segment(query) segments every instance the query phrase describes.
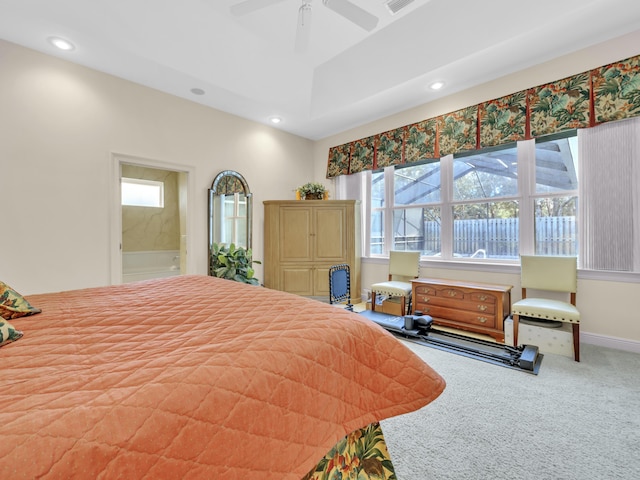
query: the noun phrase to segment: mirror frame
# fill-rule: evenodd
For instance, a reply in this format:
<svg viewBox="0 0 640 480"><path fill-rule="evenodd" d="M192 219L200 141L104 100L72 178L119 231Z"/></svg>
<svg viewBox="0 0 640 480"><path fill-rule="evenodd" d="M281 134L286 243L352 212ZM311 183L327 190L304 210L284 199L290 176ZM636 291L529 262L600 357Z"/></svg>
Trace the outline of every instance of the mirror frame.
<svg viewBox="0 0 640 480"><path fill-rule="evenodd" d="M252 193L250 192L248 184L241 174L232 170L225 170L216 175L209 190L208 218L209 244L209 256L210 258L211 247L214 242L214 228L216 220L214 217L215 212L214 203L216 197L223 194L228 195L234 193L244 193L247 202L246 209L247 213L246 218L246 233L247 243L246 248L250 250L252 243Z"/></svg>

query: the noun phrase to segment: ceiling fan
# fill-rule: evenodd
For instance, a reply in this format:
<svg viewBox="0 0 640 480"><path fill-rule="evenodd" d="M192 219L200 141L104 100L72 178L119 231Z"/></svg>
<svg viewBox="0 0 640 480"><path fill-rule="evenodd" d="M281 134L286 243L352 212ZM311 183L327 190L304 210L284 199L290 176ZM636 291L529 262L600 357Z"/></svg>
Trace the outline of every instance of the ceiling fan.
<svg viewBox="0 0 640 480"><path fill-rule="evenodd" d="M322 0L323 5L364 29L370 31L376 27L378 22L378 18L360 7L347 0ZM301 0L302 4L299 9L298 14L298 20L295 44L295 51L299 53L306 51L309 40L311 24L312 0ZM231 13L237 16L245 15L266 7L282 2L283 0L244 0L230 7Z"/></svg>

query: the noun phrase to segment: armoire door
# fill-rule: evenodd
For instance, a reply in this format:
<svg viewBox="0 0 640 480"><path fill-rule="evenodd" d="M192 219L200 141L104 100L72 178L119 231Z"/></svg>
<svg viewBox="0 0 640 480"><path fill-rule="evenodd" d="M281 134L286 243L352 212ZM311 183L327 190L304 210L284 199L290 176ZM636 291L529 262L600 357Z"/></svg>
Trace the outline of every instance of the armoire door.
<svg viewBox="0 0 640 480"><path fill-rule="evenodd" d="M279 262L288 262L313 261L313 239L312 235L313 231L313 213L312 208L290 207L284 207L280 208L279 239Z"/></svg>
<svg viewBox="0 0 640 480"><path fill-rule="evenodd" d="M345 206L322 206L315 209L315 216L313 224L312 238L314 257L315 261L331 263L340 263L344 262L348 251L347 242L347 235L345 229L347 224L346 219L347 212Z"/></svg>

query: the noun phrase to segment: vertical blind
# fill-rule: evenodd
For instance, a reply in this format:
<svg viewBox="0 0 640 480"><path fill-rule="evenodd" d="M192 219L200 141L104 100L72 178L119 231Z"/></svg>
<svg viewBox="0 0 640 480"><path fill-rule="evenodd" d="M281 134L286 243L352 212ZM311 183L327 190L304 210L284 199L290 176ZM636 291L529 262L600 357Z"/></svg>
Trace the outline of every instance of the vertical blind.
<svg viewBox="0 0 640 480"><path fill-rule="evenodd" d="M579 210L580 248L581 268L594 270L640 272L640 118L634 118L622 121L603 124L593 128L578 130L580 158L579 185Z"/></svg>

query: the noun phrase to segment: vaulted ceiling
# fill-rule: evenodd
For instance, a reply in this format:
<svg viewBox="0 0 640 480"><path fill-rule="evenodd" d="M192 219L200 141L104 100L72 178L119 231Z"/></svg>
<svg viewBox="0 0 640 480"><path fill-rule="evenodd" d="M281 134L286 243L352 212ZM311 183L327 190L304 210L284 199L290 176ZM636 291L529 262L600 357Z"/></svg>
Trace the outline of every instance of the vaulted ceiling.
<svg viewBox="0 0 640 480"><path fill-rule="evenodd" d="M640 1L631 0L391 0L398 11L393 15L385 0L254 0L264 6L239 16L230 9L244 0L0 0L0 38L236 115L265 124L275 115L283 120L275 128L316 140L580 49L640 29ZM294 51L299 9L303 3L310 4L311 17L308 48L302 53ZM339 13L345 3L353 4L379 19L370 32ZM70 51L59 51L46 40L55 36L68 40L76 47ZM446 84L439 92L428 88L436 80Z"/></svg>

